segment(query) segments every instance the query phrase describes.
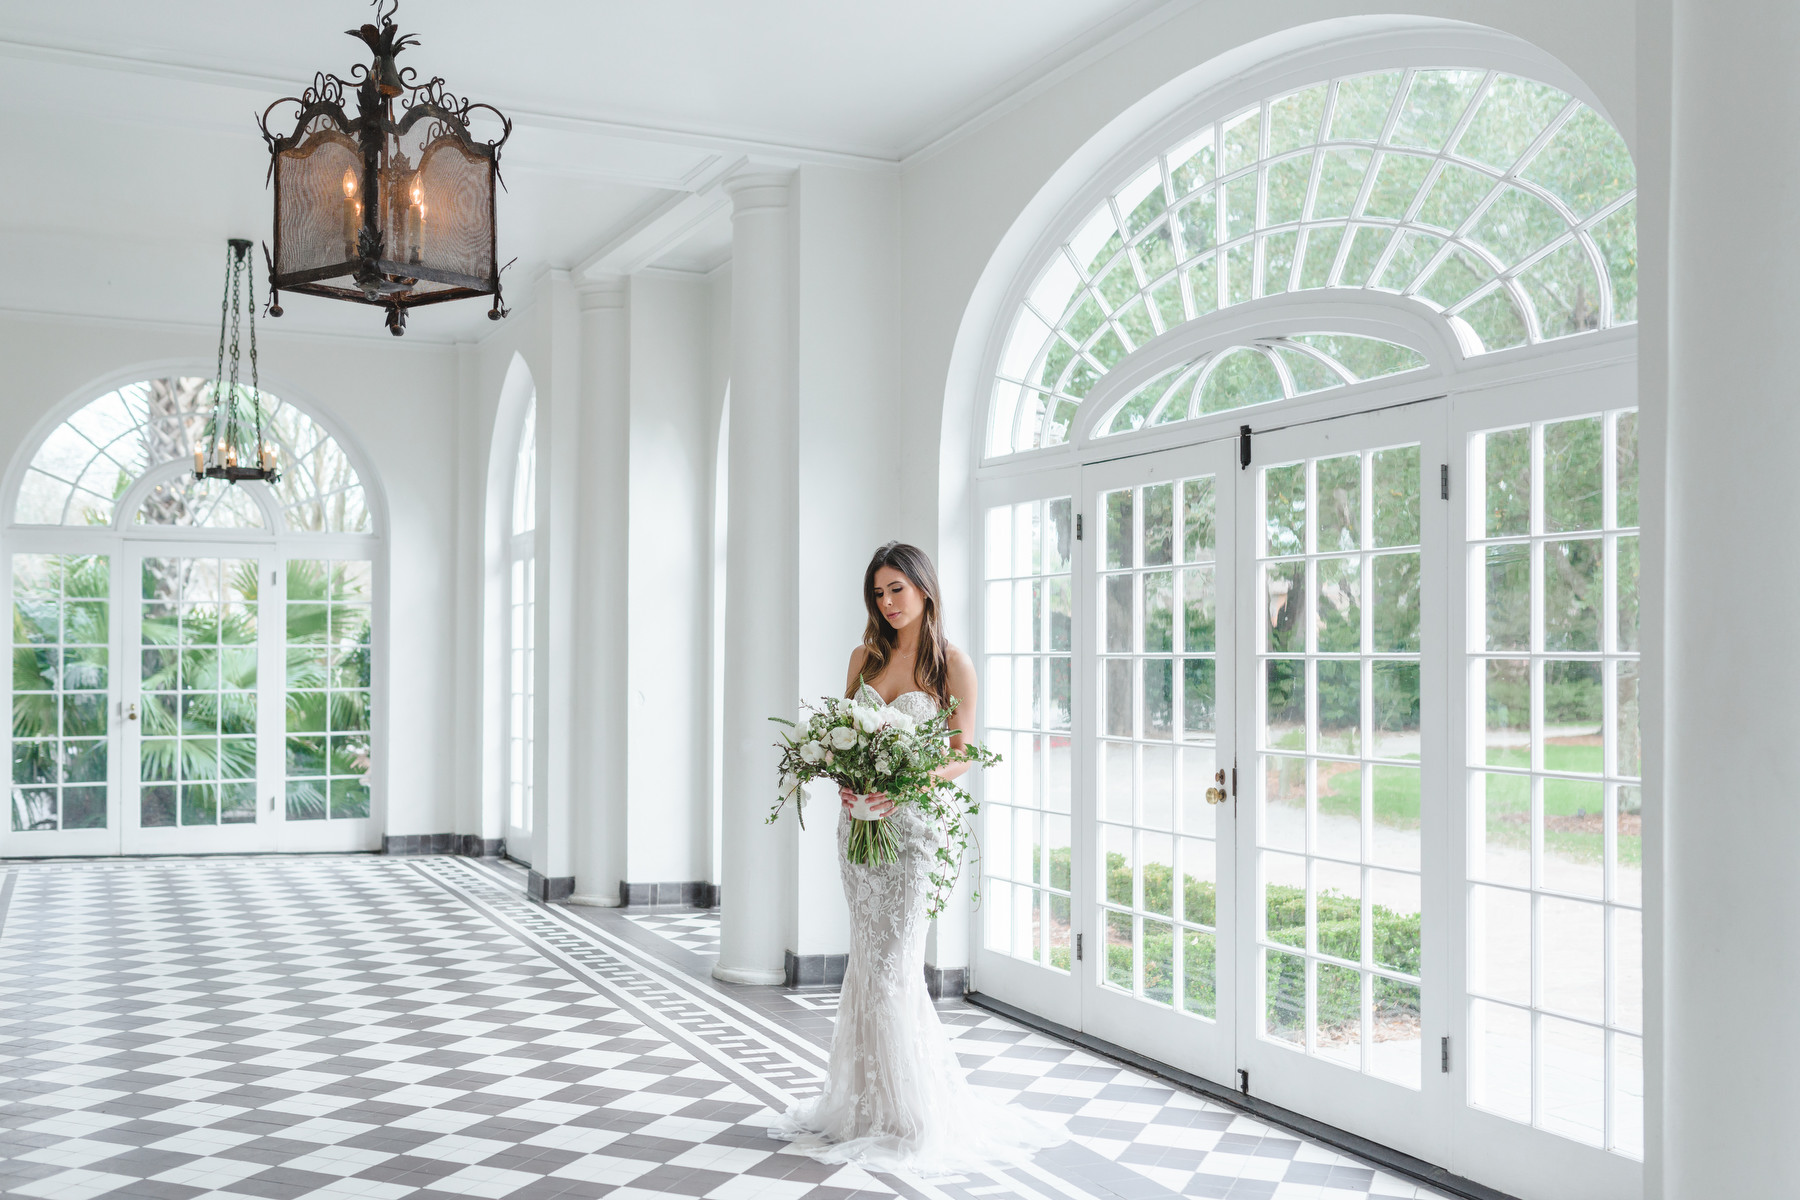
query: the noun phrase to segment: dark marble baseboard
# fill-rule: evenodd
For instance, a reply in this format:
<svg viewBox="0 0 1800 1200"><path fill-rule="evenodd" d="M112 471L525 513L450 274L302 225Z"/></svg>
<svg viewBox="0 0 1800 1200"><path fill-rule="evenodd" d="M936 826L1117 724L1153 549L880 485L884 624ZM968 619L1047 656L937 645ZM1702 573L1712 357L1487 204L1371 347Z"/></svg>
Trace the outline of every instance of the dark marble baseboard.
<svg viewBox="0 0 1800 1200"><path fill-rule="evenodd" d="M719 885L704 881L636 883L621 881L619 887L620 907L659 905L681 905L698 908L713 908L719 905Z"/></svg>
<svg viewBox="0 0 1800 1200"><path fill-rule="evenodd" d="M847 966L848 954L816 955L797 955L790 950L785 952L785 985L790 988L807 987L834 987L842 984Z"/></svg>
<svg viewBox="0 0 1800 1200"><path fill-rule="evenodd" d="M504 853L504 839L483 839L479 835L440 833L439 834L383 835L381 853L397 856L456 854L472 857L497 857Z"/></svg>
<svg viewBox="0 0 1800 1200"><path fill-rule="evenodd" d="M968 973L967 968L941 969L927 963L924 968L927 992L935 1002L947 999L960 999L968 992Z"/></svg>
<svg viewBox="0 0 1800 1200"><path fill-rule="evenodd" d="M526 892L528 897L545 903L563 900L573 894L575 881L574 876L546 877L533 870L528 873Z"/></svg>

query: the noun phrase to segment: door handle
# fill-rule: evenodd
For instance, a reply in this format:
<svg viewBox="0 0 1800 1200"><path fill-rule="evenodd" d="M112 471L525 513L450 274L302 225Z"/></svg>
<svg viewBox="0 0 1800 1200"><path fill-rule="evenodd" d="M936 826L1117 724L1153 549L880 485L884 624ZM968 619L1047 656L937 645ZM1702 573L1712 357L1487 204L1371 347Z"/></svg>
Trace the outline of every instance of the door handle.
<svg viewBox="0 0 1800 1200"><path fill-rule="evenodd" d="M1205 799L1207 803L1216 805L1224 802L1227 798L1227 794L1223 786L1225 781L1225 773L1224 769L1219 769L1215 776L1215 786L1208 787L1205 793Z"/></svg>
<svg viewBox="0 0 1800 1200"><path fill-rule="evenodd" d="M127 705L126 719L134 721L138 719L137 707L134 702Z"/></svg>

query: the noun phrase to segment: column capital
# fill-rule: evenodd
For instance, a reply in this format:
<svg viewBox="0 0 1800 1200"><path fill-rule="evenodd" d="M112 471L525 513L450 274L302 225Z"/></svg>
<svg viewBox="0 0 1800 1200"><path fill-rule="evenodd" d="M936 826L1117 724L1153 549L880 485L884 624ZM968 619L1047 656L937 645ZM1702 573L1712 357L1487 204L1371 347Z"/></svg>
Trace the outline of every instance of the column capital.
<svg viewBox="0 0 1800 1200"><path fill-rule="evenodd" d="M628 301L628 280L622 276L604 276L580 280L576 286L579 307L584 311L625 308Z"/></svg>
<svg viewBox="0 0 1800 1200"><path fill-rule="evenodd" d="M728 178L720 186L732 198L734 215L761 209L784 208L788 205L791 185L795 172L787 169L754 169L747 169Z"/></svg>

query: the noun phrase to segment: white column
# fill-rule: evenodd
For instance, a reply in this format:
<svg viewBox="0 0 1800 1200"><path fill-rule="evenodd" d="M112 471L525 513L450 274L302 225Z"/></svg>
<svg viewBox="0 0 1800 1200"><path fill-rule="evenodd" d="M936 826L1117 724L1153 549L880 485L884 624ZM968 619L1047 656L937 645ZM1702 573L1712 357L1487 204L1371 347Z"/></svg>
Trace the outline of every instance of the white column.
<svg viewBox="0 0 1800 1200"><path fill-rule="evenodd" d="M573 853L574 725L572 719L578 541L577 471L580 430L579 312L569 272L552 270L543 287L549 327L548 370L537 378L537 485L534 721L535 725L532 848L528 892L540 900L564 900L573 890Z"/></svg>
<svg viewBox="0 0 1800 1200"><path fill-rule="evenodd" d="M627 687L628 603L629 339L628 289L625 280L614 278L579 285L582 411L578 475L580 617L576 631L576 784L572 822L574 839L572 904L617 905L623 869L627 808Z"/></svg>
<svg viewBox="0 0 1800 1200"><path fill-rule="evenodd" d="M791 871L793 838L764 823L776 789L773 716L790 716L797 708L797 404L794 377L793 259L787 174L755 173L738 176L725 185L733 200L731 371L732 412L729 433L723 828L721 947L714 977L734 983L776 983L784 980L785 904Z"/></svg>
<svg viewBox="0 0 1800 1200"><path fill-rule="evenodd" d="M1792 226L1800 186L1800 6L1745 0L1674 0L1672 32L1667 547L1665 1006L1660 1032L1665 1047L1664 1121L1646 1137L1663 1148L1663 1195L1672 1200L1705 1197L1775 1200L1800 1190L1794 1128L1800 1109L1800 1044L1788 1030L1800 983L1800 672L1793 646L1800 619L1800 556L1792 547L1800 519L1794 467L1800 456L1800 404L1793 362L1793 330L1800 313L1800 245Z"/></svg>

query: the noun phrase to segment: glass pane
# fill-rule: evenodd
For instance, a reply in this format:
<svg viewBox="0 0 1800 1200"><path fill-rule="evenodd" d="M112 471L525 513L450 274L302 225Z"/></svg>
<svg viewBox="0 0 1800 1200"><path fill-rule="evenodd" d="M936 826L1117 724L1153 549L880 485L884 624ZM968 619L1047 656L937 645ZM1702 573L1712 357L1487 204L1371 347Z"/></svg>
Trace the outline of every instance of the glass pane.
<svg viewBox="0 0 1800 1200"><path fill-rule="evenodd" d="M1469 874L1473 878L1525 887L1531 884L1532 809L1530 776L1476 772L1470 775L1470 829Z"/></svg>
<svg viewBox="0 0 1800 1200"><path fill-rule="evenodd" d="M1214 478L1209 476L1184 481L1183 486L1183 562L1209 561L1215 556L1216 544Z"/></svg>
<svg viewBox="0 0 1800 1200"><path fill-rule="evenodd" d="M1165 922L1146 919L1142 923L1143 995L1146 1000L1166 1005L1174 1004L1175 976L1175 931L1173 926Z"/></svg>
<svg viewBox="0 0 1800 1200"><path fill-rule="evenodd" d="M1287 466L1267 468L1264 472L1265 524L1265 553L1274 556L1299 554L1305 551L1306 471L1304 462Z"/></svg>
<svg viewBox="0 0 1800 1200"><path fill-rule="evenodd" d="M1264 939L1303 950L1306 945L1306 859L1292 855L1265 852L1261 855L1264 884Z"/></svg>
<svg viewBox="0 0 1800 1200"><path fill-rule="evenodd" d="M1373 766L1370 770L1373 808L1372 861L1391 866L1418 869L1420 865L1420 770L1409 767Z"/></svg>
<svg viewBox="0 0 1800 1200"><path fill-rule="evenodd" d="M1545 531L1552 533L1599 529L1601 524L1603 439L1600 417L1546 424L1543 430L1544 457Z"/></svg>
<svg viewBox="0 0 1800 1200"><path fill-rule="evenodd" d="M1421 885L1419 875L1378 870L1371 870L1369 875L1372 960L1376 965L1415 977L1421 973Z"/></svg>
<svg viewBox="0 0 1800 1200"><path fill-rule="evenodd" d="M1211 659L1187 659L1182 662L1183 694L1183 734L1190 739L1212 734L1215 730L1215 662Z"/></svg>
<svg viewBox="0 0 1800 1200"><path fill-rule="evenodd" d="M1174 574L1166 570L1144 574L1144 637L1143 652L1148 653L1167 653L1175 650L1174 627Z"/></svg>
<svg viewBox="0 0 1800 1200"><path fill-rule="evenodd" d="M1354 962L1363 962L1362 941L1362 870L1354 865L1315 860L1313 864L1314 880L1313 919L1315 946L1319 953Z"/></svg>
<svg viewBox="0 0 1800 1200"><path fill-rule="evenodd" d="M1490 660L1473 665L1482 673L1477 679L1485 688L1486 736L1486 764L1525 768L1531 767L1531 674L1529 662L1520 660Z"/></svg>
<svg viewBox="0 0 1800 1200"><path fill-rule="evenodd" d="M1129 824L1133 821L1135 787L1134 778L1135 748L1128 743L1106 742L1101 747L1104 767L1102 815L1104 820Z"/></svg>
<svg viewBox="0 0 1800 1200"><path fill-rule="evenodd" d="M1623 529L1639 525L1638 419L1636 411L1618 413L1616 420L1616 498L1617 526Z"/></svg>
<svg viewBox="0 0 1800 1200"><path fill-rule="evenodd" d="M1216 603L1214 569L1210 566L1188 569L1180 572L1183 614L1183 648L1189 651L1213 651L1216 647Z"/></svg>
<svg viewBox="0 0 1800 1200"><path fill-rule="evenodd" d="M1315 819L1315 853L1351 861L1359 860L1363 854L1362 803L1363 768L1354 764L1324 761L1316 765L1318 789Z"/></svg>
<svg viewBox="0 0 1800 1200"><path fill-rule="evenodd" d="M1378 653L1415 653L1419 652L1420 588L1420 555L1416 552L1374 556L1371 561L1373 601L1372 632L1373 650Z"/></svg>
<svg viewBox="0 0 1800 1200"><path fill-rule="evenodd" d="M1174 509L1174 484L1156 484L1143 487L1144 518L1143 533L1143 564L1150 566L1165 565L1173 562L1175 516Z"/></svg>
<svg viewBox="0 0 1800 1200"><path fill-rule="evenodd" d="M1595 1145L1602 1144L1605 1085L1604 1054L1604 1033L1599 1029L1544 1015L1539 1022L1542 1105L1541 1126L1550 1132Z"/></svg>
<svg viewBox="0 0 1800 1200"><path fill-rule="evenodd" d="M1104 561L1109 568L1128 568L1134 565L1133 546L1133 493L1131 489L1123 489L1105 494L1104 501L1106 517L1104 532Z"/></svg>
<svg viewBox="0 0 1800 1200"><path fill-rule="evenodd" d="M1604 788L1600 782L1550 778L1543 781L1544 830L1543 835L1542 886L1548 889L1600 899L1604 894Z"/></svg>
<svg viewBox="0 0 1800 1200"><path fill-rule="evenodd" d="M1603 604L1602 569L1602 543L1596 538L1574 541L1553 541L1545 544L1545 649L1553 651L1597 651L1601 649L1601 615Z"/></svg>
<svg viewBox="0 0 1800 1200"><path fill-rule="evenodd" d="M1371 458L1371 486L1373 521L1373 547L1389 547L1418 545L1420 538L1420 450L1417 444L1374 452Z"/></svg>
<svg viewBox="0 0 1800 1200"><path fill-rule="evenodd" d="M1264 758L1264 780L1261 845L1303 851L1306 845L1306 786L1307 764L1305 759L1270 755Z"/></svg>
<svg viewBox="0 0 1800 1200"><path fill-rule="evenodd" d="M1484 464L1486 480L1485 537L1519 536L1530 532L1531 460L1531 432L1529 427L1486 434L1484 438Z"/></svg>
<svg viewBox="0 0 1800 1200"><path fill-rule="evenodd" d="M1215 843L1208 839L1182 838L1180 842L1182 881L1182 919L1188 923L1211 927L1217 924L1216 891L1216 867L1217 851Z"/></svg>
<svg viewBox="0 0 1800 1200"><path fill-rule="evenodd" d="M1133 906L1135 902L1134 889L1135 875L1133 859L1134 834L1129 828L1107 825L1101 827L1101 840L1104 852L1105 901L1122 906Z"/></svg>
<svg viewBox="0 0 1800 1200"><path fill-rule="evenodd" d="M1297 956L1264 950L1265 999L1264 1036L1300 1047L1305 1042L1305 997L1306 959Z"/></svg>
<svg viewBox="0 0 1800 1200"><path fill-rule="evenodd" d="M1304 562L1266 563L1262 569L1267 616L1266 649L1273 653L1300 653L1306 650L1305 610L1306 606L1306 566Z"/></svg>
<svg viewBox="0 0 1800 1200"><path fill-rule="evenodd" d="M1134 638L1133 575L1115 575L1105 577L1105 612L1106 650L1110 653L1128 653L1135 649Z"/></svg>
<svg viewBox="0 0 1800 1200"><path fill-rule="evenodd" d="M1372 754L1378 758L1418 760L1420 754L1419 728L1420 710L1419 666L1416 662L1396 661L1376 661L1371 664L1372 740Z"/></svg>
<svg viewBox="0 0 1800 1200"><path fill-rule="evenodd" d="M1321 963L1316 965L1316 1011L1315 1044L1320 1058L1354 1068L1361 1067L1361 1010L1362 974L1350 968Z"/></svg>
<svg viewBox="0 0 1800 1200"><path fill-rule="evenodd" d="M1361 733L1362 665L1360 661L1320 660L1316 666L1318 693L1318 735L1316 748L1319 753L1355 756L1361 753L1362 744Z"/></svg>
<svg viewBox="0 0 1800 1200"><path fill-rule="evenodd" d="M1182 932L1183 952L1183 1008L1188 1012L1210 1019L1216 1019L1216 970L1214 934L1184 928Z"/></svg>
<svg viewBox="0 0 1800 1200"><path fill-rule="evenodd" d="M1358 557L1322 559L1317 563L1318 597L1316 624L1317 650L1323 653L1354 653L1362 650L1362 560Z"/></svg>
<svg viewBox="0 0 1800 1200"><path fill-rule="evenodd" d="M1470 889L1471 952L1469 958L1471 992L1523 1005L1531 1004L1531 899L1528 893L1478 885Z"/></svg>
<svg viewBox="0 0 1800 1200"><path fill-rule="evenodd" d="M1477 1107L1525 1124L1531 1118L1531 1017L1525 1010L1475 999L1470 1006L1469 1102Z"/></svg>
<svg viewBox="0 0 1800 1200"><path fill-rule="evenodd" d="M1304 660L1290 659L1273 659L1265 661L1265 711L1264 744L1267 748L1304 752L1307 748L1306 703L1306 665Z"/></svg>
<svg viewBox="0 0 1800 1200"><path fill-rule="evenodd" d="M1377 976L1372 978L1373 1018L1373 1039L1368 1051L1368 1069L1373 1075L1417 1089L1421 1086L1422 1056L1421 998L1419 986Z"/></svg>
<svg viewBox="0 0 1800 1200"><path fill-rule="evenodd" d="M1604 911L1601 905L1545 896L1538 899L1542 1006L1547 1009L1595 1022L1604 1020Z"/></svg>
<svg viewBox="0 0 1800 1200"><path fill-rule="evenodd" d="M1105 972L1103 980L1107 985L1128 991L1134 989L1133 920L1130 914L1108 911L1105 915Z"/></svg>
<svg viewBox="0 0 1800 1200"><path fill-rule="evenodd" d="M1485 547L1485 648L1489 650L1529 651L1531 630L1531 547L1525 543Z"/></svg>
<svg viewBox="0 0 1800 1200"><path fill-rule="evenodd" d="M1350 455L1316 460L1316 482L1318 502L1317 552L1360 549L1361 503L1361 455Z"/></svg>

